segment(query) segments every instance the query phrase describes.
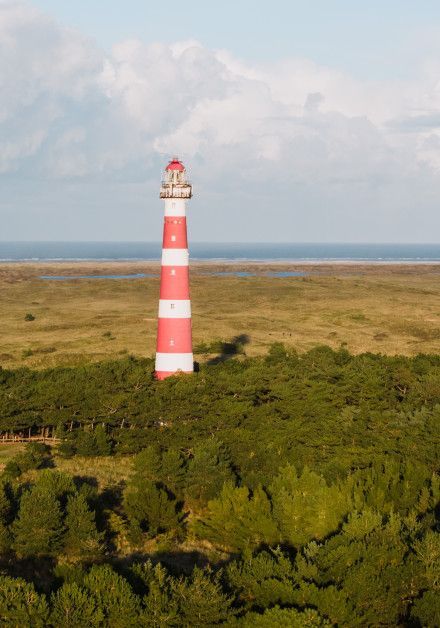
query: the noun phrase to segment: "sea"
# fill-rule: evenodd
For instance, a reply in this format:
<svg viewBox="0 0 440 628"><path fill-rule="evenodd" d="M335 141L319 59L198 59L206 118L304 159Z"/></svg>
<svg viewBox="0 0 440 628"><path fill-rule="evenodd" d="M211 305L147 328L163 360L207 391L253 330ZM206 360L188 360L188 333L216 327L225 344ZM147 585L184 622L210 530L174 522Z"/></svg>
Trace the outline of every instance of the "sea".
<svg viewBox="0 0 440 628"><path fill-rule="evenodd" d="M193 261L242 262L252 261L265 262L337 262L430 263L440 262L440 244L319 243L211 243L196 242L191 244L190 256ZM161 242L26 242L0 242L0 262L87 261L151 261L160 259L161 251Z"/></svg>

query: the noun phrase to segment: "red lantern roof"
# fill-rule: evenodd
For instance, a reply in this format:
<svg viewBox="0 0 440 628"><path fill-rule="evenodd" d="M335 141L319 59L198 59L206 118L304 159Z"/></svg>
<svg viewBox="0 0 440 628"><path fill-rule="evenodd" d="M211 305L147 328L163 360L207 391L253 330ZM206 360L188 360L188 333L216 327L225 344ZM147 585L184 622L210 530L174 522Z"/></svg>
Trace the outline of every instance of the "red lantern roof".
<svg viewBox="0 0 440 628"><path fill-rule="evenodd" d="M184 167L181 162L177 157L173 157L171 161L169 163L166 168L167 171L172 170L176 170L182 172L186 169Z"/></svg>

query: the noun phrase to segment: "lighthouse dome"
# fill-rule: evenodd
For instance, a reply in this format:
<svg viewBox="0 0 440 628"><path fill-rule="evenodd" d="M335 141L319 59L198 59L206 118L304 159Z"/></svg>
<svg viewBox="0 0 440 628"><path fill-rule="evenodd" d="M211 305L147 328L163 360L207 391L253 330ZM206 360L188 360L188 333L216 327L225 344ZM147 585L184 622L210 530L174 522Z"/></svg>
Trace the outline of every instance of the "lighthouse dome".
<svg viewBox="0 0 440 628"><path fill-rule="evenodd" d="M169 163L166 168L167 171L174 170L182 172L186 169L185 168L181 162L177 157L173 157L171 161Z"/></svg>
<svg viewBox="0 0 440 628"><path fill-rule="evenodd" d="M160 198L172 198L189 199L192 195L192 187L186 178L186 170L183 164L177 157L173 157L168 164L165 169L164 177L161 185Z"/></svg>

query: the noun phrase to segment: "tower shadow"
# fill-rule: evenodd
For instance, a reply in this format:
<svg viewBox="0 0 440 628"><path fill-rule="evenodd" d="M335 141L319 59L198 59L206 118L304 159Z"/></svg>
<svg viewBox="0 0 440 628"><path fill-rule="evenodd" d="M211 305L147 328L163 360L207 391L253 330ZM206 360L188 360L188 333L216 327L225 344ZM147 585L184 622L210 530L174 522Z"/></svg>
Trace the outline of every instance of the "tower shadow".
<svg viewBox="0 0 440 628"><path fill-rule="evenodd" d="M244 353L244 346L250 342L250 336L246 334L241 334L232 338L230 342L222 342L221 345L219 355L212 358L206 363L209 365L215 365L226 361L231 359L236 356Z"/></svg>

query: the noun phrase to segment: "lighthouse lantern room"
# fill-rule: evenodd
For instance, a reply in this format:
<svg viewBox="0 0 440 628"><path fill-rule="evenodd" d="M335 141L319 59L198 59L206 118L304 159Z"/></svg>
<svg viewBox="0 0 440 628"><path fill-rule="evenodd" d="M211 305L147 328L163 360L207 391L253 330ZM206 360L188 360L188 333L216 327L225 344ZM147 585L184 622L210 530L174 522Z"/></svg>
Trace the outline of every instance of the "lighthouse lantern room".
<svg viewBox="0 0 440 628"><path fill-rule="evenodd" d="M189 260L186 219L186 200L192 198L192 185L187 181L185 168L178 158L174 157L166 167L160 191L160 197L164 199L165 204L159 306L155 371L157 379L163 379L179 372L188 373L193 372L193 364L190 297L189 292Z"/></svg>

